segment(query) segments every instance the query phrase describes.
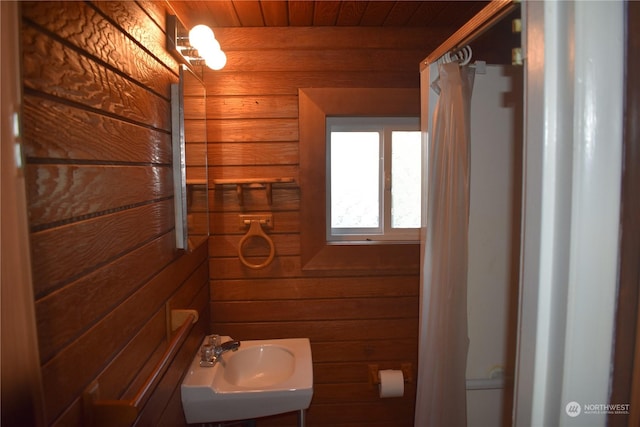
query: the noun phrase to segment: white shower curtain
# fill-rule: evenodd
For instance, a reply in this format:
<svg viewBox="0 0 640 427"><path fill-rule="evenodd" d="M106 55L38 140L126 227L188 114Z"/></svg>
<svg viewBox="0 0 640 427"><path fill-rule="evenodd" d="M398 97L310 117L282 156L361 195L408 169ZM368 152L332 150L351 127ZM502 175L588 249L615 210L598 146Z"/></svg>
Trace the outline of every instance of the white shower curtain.
<svg viewBox="0 0 640 427"><path fill-rule="evenodd" d="M439 65L439 82L440 94L433 117L433 131L429 138L428 161L428 174L423 198L427 211L427 222L422 229L421 254L422 260L419 359L415 422L415 427L447 427L466 426L466 364L468 344L467 323L467 275L470 159L470 103L475 69L459 66L456 62Z"/></svg>

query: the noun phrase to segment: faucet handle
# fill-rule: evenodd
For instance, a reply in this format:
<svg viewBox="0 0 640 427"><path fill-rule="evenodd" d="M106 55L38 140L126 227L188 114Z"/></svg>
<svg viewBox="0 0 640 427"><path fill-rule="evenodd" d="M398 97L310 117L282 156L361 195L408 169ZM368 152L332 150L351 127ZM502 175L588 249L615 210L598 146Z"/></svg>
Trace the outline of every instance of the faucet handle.
<svg viewBox="0 0 640 427"><path fill-rule="evenodd" d="M208 344L214 347L219 347L221 344L221 339L220 335L219 335L213 334L215 335L209 335L208 338Z"/></svg>
<svg viewBox="0 0 640 427"><path fill-rule="evenodd" d="M201 351L201 361L204 362L208 362L212 360L214 355L214 348L212 345L206 344L202 346Z"/></svg>

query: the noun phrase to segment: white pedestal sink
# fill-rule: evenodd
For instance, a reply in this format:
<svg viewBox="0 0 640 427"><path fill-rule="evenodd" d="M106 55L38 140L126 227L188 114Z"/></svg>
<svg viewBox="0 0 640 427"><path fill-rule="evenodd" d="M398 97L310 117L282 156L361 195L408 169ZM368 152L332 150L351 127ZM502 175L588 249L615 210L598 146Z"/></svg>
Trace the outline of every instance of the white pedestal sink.
<svg viewBox="0 0 640 427"><path fill-rule="evenodd" d="M187 423L204 423L251 419L288 412L302 411L308 408L313 394L312 360L310 344L308 338L242 341L238 351L224 353L214 367L200 367L200 351L196 354L181 386L182 403ZM230 341L231 337L222 337L222 342Z"/></svg>

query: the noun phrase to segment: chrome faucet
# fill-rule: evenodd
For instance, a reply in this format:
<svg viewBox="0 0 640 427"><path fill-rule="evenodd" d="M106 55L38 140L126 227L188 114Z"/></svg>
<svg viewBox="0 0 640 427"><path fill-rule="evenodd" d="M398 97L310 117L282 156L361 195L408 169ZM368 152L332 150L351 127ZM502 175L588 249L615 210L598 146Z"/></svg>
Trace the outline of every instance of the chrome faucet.
<svg viewBox="0 0 640 427"><path fill-rule="evenodd" d="M201 354L200 367L213 367L222 355L223 354L229 351L237 351L240 346L240 341L233 340L220 344L221 339L219 335L211 335L207 337L207 344L204 344L201 349Z"/></svg>

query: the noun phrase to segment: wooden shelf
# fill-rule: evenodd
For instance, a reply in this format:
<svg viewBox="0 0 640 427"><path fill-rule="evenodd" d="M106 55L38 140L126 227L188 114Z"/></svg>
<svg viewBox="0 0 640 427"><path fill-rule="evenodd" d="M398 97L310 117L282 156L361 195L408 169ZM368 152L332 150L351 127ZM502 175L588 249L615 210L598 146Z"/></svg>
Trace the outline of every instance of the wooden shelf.
<svg viewBox="0 0 640 427"><path fill-rule="evenodd" d="M187 179L186 181L186 185L206 185L207 183L206 179Z"/></svg>
<svg viewBox="0 0 640 427"><path fill-rule="evenodd" d="M235 185L238 199L240 204L243 205L243 196L244 188L255 189L265 189L267 196L268 204L272 205L272 185L278 183L292 183L296 181L293 177L284 177L280 178L249 178L227 179L214 179L213 181L214 185Z"/></svg>

